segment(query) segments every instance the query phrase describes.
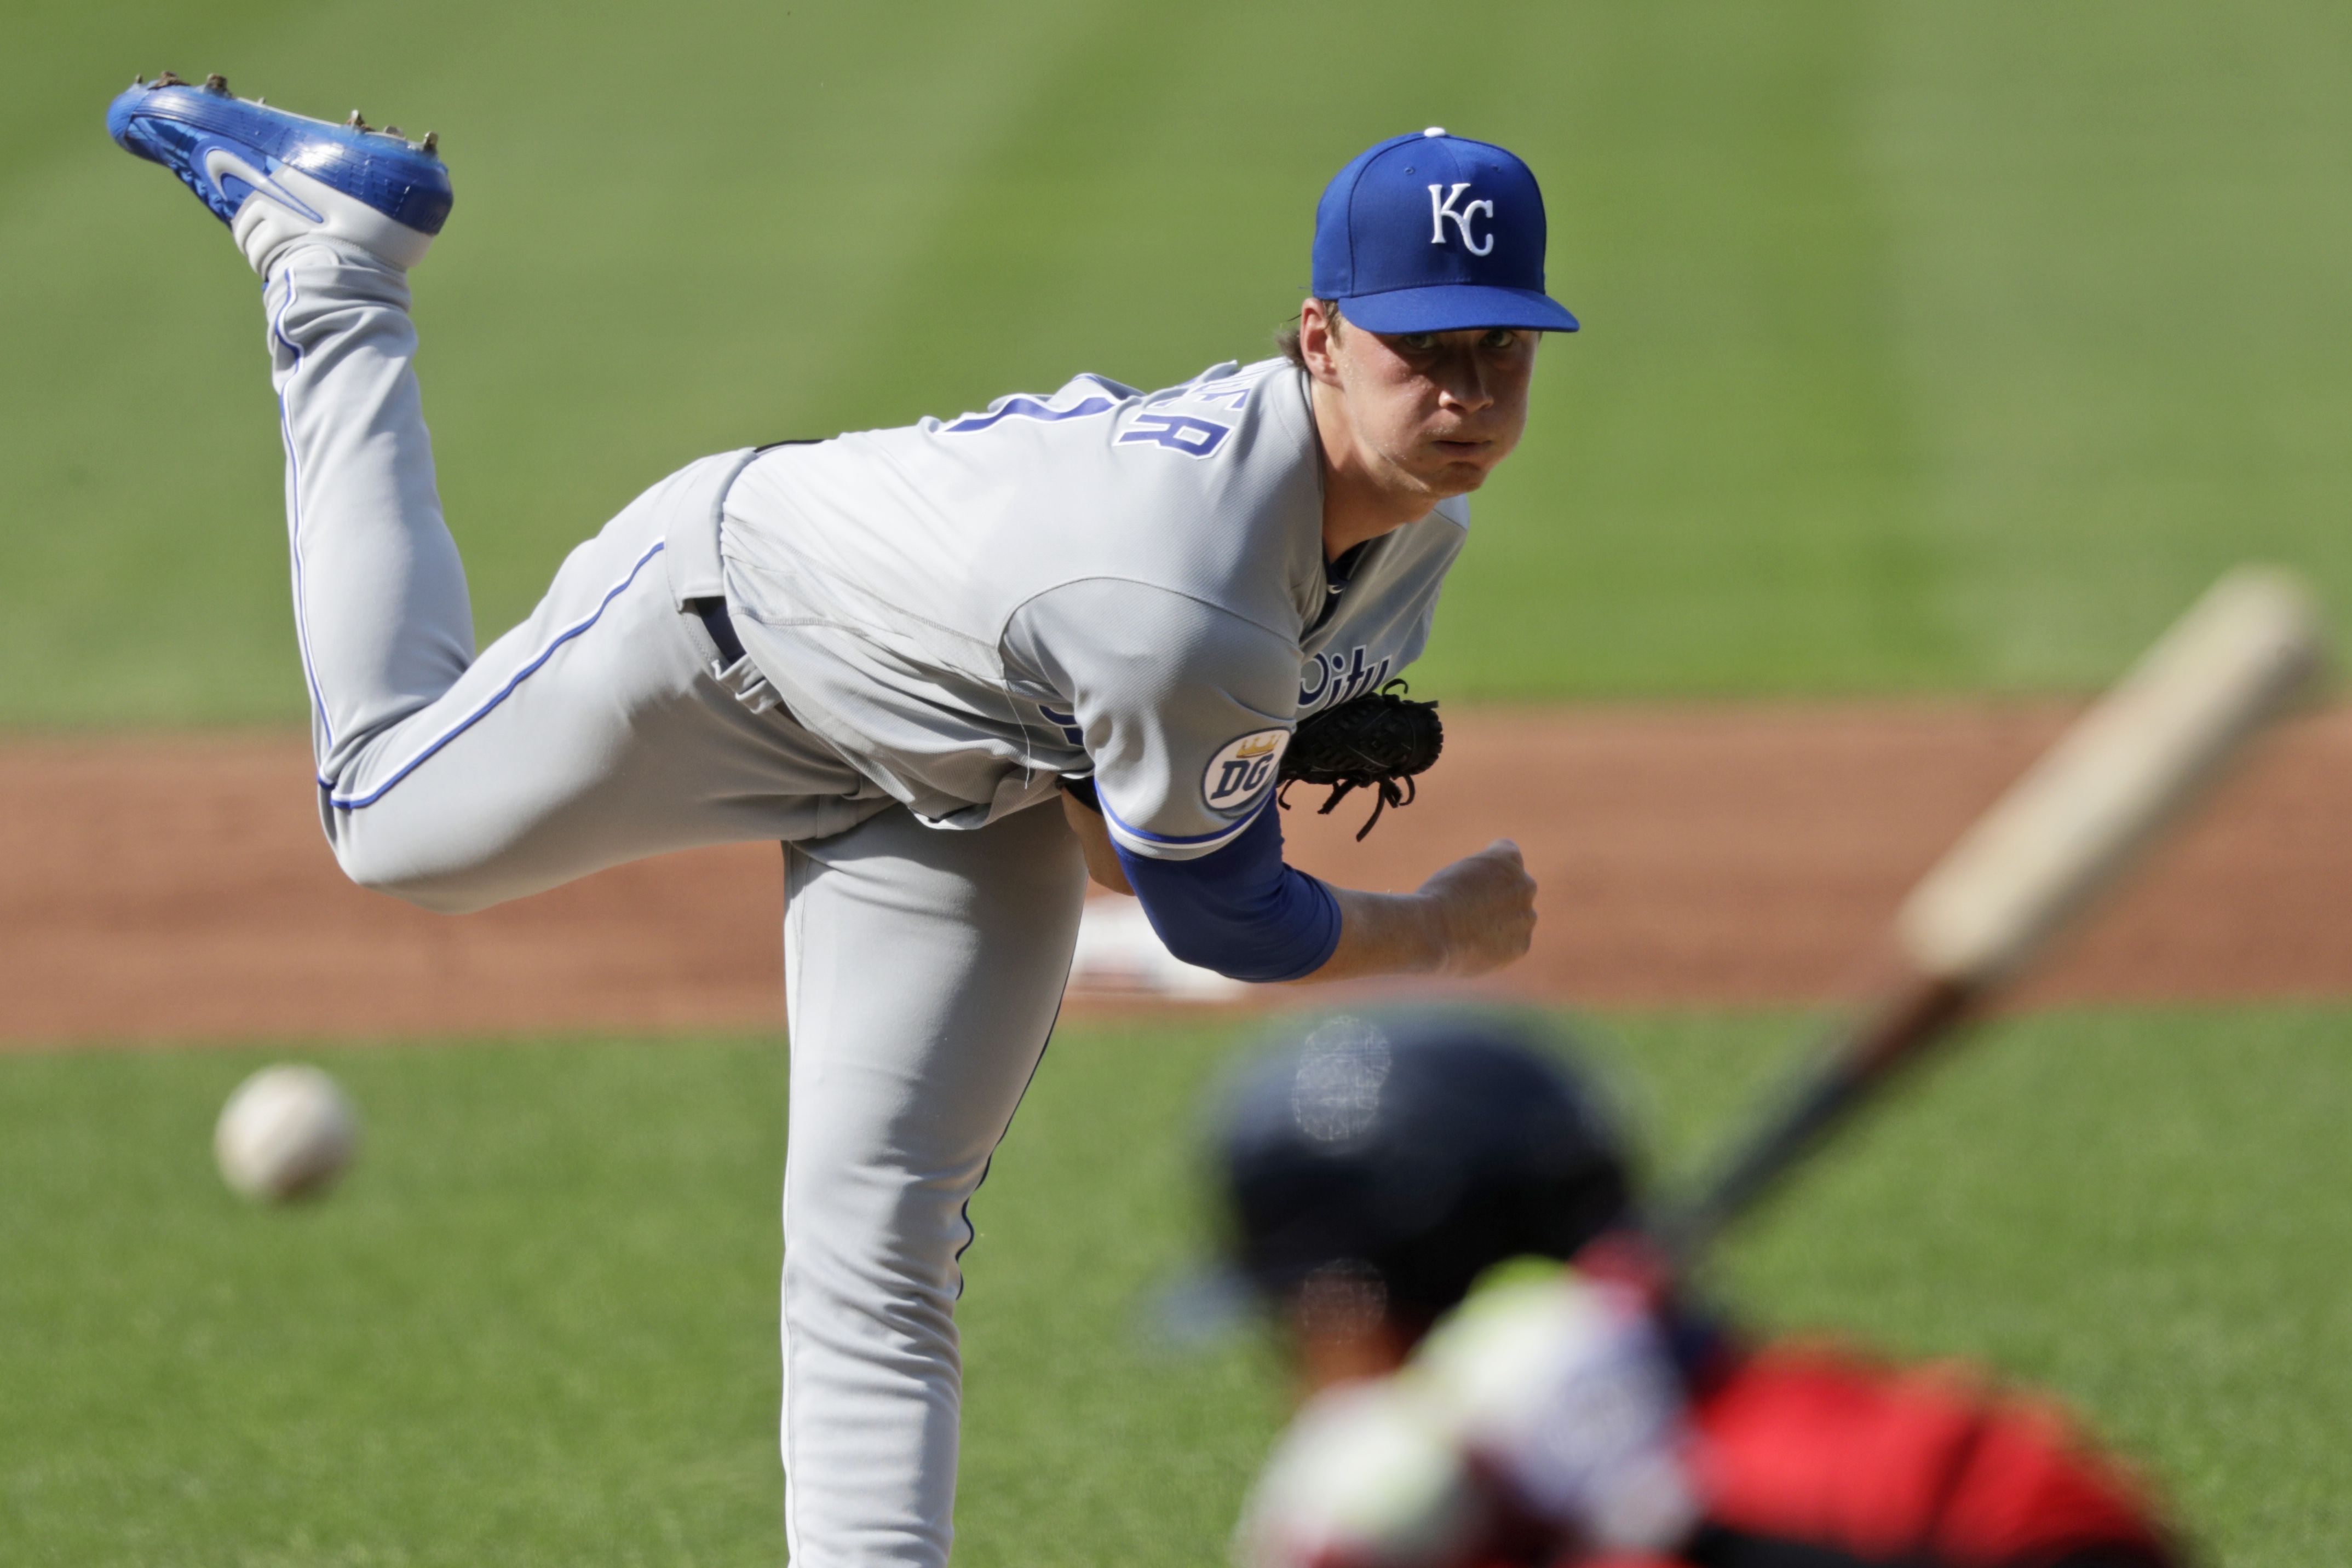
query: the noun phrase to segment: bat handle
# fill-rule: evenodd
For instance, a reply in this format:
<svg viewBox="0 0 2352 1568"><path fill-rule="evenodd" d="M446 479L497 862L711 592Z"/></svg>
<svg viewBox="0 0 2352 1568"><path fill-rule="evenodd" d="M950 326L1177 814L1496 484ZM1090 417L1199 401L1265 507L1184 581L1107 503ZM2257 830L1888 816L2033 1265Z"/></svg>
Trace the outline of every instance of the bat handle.
<svg viewBox="0 0 2352 1568"><path fill-rule="evenodd" d="M1946 979L1920 977L1891 995L1882 1006L1840 1035L1820 1067L1801 1080L1786 1103L1702 1183L1695 1198L1669 1209L1653 1224L1653 1234L1678 1270L1691 1266L1723 1228L1752 1207L1829 1132L1898 1069L1926 1052L1979 998L1977 989Z"/></svg>

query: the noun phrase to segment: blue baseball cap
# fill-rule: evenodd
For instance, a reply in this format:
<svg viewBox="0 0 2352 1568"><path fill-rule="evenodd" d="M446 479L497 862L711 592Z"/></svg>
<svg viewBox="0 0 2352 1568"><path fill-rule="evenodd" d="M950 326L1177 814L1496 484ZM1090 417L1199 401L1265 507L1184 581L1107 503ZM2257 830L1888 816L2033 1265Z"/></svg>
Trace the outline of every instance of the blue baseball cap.
<svg viewBox="0 0 2352 1568"><path fill-rule="evenodd" d="M1381 141L1349 162L1328 184L1318 204L1312 256L1312 293L1338 302L1345 318L1374 332L1387 334L1494 328L1575 332L1577 319L1543 291L1547 225L1540 191L1530 169L1508 150L1431 129Z"/></svg>

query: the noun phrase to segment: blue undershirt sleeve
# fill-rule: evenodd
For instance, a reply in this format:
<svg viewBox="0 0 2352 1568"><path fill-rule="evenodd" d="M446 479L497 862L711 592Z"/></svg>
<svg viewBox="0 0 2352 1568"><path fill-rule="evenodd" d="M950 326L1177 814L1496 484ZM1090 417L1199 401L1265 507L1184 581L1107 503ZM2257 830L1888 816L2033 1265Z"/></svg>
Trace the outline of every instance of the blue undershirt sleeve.
<svg viewBox="0 0 2352 1568"><path fill-rule="evenodd" d="M1117 856L1154 930L1174 956L1238 980L1261 983L1299 979L1325 965L1338 946L1342 924L1337 901L1322 882L1284 864L1278 808L1270 798L1238 838L1210 852L1186 861L1139 855L1114 841Z"/></svg>

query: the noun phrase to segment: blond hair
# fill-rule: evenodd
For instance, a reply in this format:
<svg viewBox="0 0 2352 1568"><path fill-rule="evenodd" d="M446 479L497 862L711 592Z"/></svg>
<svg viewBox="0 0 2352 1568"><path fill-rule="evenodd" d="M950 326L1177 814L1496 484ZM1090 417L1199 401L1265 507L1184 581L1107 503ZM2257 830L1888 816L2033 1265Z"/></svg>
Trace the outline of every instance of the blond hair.
<svg viewBox="0 0 2352 1568"><path fill-rule="evenodd" d="M1301 332L1298 321L1295 319L1275 334L1275 342L1281 354L1298 369L1306 370L1301 343ZM1336 300L1318 298L1315 302L1320 306L1336 338L1344 321Z"/></svg>

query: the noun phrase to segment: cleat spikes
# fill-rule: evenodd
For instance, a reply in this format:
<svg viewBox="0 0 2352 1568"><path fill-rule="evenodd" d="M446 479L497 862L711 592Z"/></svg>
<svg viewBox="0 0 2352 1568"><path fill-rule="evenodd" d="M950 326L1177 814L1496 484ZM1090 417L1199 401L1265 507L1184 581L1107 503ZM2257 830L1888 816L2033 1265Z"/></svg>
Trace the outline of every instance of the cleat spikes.
<svg viewBox="0 0 2352 1568"><path fill-rule="evenodd" d="M107 107L107 130L124 151L170 171L228 229L247 263L265 277L285 247L311 235L351 243L397 269L415 266L446 222L451 201L448 171L436 156L409 142L396 127L378 131L355 109L342 125L268 107L257 99L234 96L223 75L202 76L195 85L169 71L119 92ZM280 170L296 195L267 191Z"/></svg>
<svg viewBox="0 0 2352 1568"><path fill-rule="evenodd" d="M401 128L396 125L388 125L382 130L383 134L397 138L404 137Z"/></svg>
<svg viewBox="0 0 2352 1568"><path fill-rule="evenodd" d="M437 155L438 141L437 132L429 131L425 134L420 145L422 151L429 154Z"/></svg>

